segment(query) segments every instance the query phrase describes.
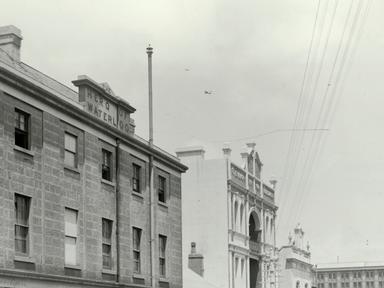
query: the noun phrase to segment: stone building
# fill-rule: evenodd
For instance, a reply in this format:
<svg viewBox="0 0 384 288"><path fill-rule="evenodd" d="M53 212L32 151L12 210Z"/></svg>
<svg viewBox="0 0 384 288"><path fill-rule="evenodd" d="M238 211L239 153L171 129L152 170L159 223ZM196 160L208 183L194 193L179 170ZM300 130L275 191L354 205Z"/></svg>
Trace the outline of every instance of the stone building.
<svg viewBox="0 0 384 288"><path fill-rule="evenodd" d="M278 272L279 288L309 288L313 287L313 279L314 273L313 266L311 263L311 256L309 243L304 244L304 232L299 223L294 230L293 238L290 234L287 240L289 240L288 245L282 246L279 250Z"/></svg>
<svg viewBox="0 0 384 288"><path fill-rule="evenodd" d="M206 287L246 288L269 288L276 287L276 258L275 223L277 207L275 203L275 180L270 185L263 181L261 175L262 165L254 143L249 143L245 152L241 153L242 165L235 164L231 158L231 149L226 146L223 150L224 154L221 159L204 159L205 150L201 147L191 147L178 150L177 155L189 168L188 172L183 178L182 188L183 192L183 271L185 288Z"/></svg>
<svg viewBox="0 0 384 288"><path fill-rule="evenodd" d="M131 115L136 111L129 103L118 97L106 83L99 84L87 76L79 76L73 83L75 91L20 61L21 31L14 26L0 27L0 264L0 287L152 287L182 287L181 188L181 173L188 169L178 159L135 135L135 125ZM154 167L153 181L155 189L150 189L150 164Z"/></svg>
<svg viewBox="0 0 384 288"><path fill-rule="evenodd" d="M315 267L315 280L316 278L315 286L318 288L384 288L384 262L350 262L348 263L339 263L317 264Z"/></svg>

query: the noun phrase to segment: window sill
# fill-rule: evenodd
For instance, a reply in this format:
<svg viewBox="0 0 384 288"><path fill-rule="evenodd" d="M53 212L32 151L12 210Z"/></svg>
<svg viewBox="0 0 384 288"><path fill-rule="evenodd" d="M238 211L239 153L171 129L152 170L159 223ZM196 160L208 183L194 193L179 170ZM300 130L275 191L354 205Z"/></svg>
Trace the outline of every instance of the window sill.
<svg viewBox="0 0 384 288"><path fill-rule="evenodd" d="M35 263L35 262L30 256L26 256L16 255L14 257L14 261L29 263Z"/></svg>
<svg viewBox="0 0 384 288"><path fill-rule="evenodd" d="M77 270L81 270L81 266L80 265L76 265L66 264L65 263L64 268L74 269Z"/></svg>
<svg viewBox="0 0 384 288"><path fill-rule="evenodd" d="M34 157L34 152L30 150L26 149L16 145L14 145L13 148L14 150L22 153L27 155L31 157Z"/></svg>
<svg viewBox="0 0 384 288"><path fill-rule="evenodd" d="M115 188L116 184L113 182L103 179L101 179L101 183L103 183L104 184Z"/></svg>
<svg viewBox="0 0 384 288"><path fill-rule="evenodd" d="M142 195L143 194L138 192L132 191L132 195L133 195L139 198L143 199L145 197Z"/></svg>
<svg viewBox="0 0 384 288"><path fill-rule="evenodd" d="M168 209L168 204L164 202L158 201L158 205L162 208L164 209Z"/></svg>
<svg viewBox="0 0 384 288"><path fill-rule="evenodd" d="M104 274L116 275L117 273L117 271L110 269L103 268L102 271L103 275Z"/></svg>
<svg viewBox="0 0 384 288"><path fill-rule="evenodd" d="M138 279L146 280L145 279L145 278L141 273L135 272L134 272L132 277Z"/></svg>
<svg viewBox="0 0 384 288"><path fill-rule="evenodd" d="M169 283L169 280L168 279L161 276L159 278L159 282L165 283Z"/></svg>
<svg viewBox="0 0 384 288"><path fill-rule="evenodd" d="M64 169L75 173L80 174L80 170L78 168L69 166L64 164Z"/></svg>

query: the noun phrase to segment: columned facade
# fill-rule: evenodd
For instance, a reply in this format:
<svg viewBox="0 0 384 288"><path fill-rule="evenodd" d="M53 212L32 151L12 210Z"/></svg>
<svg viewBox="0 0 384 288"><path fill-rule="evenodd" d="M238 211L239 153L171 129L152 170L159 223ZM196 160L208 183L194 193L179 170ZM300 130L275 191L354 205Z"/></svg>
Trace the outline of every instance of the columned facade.
<svg viewBox="0 0 384 288"><path fill-rule="evenodd" d="M275 223L277 207L274 202L275 196L275 181L264 182L261 178L262 164L256 151L254 143L248 143L245 151L241 153L242 161L240 165L234 163L231 158L231 150L228 146L223 149L224 157L220 159L204 160L204 151L202 147L190 147L178 150L177 155L190 169L183 179L183 209L183 236L184 258L187 262L190 243L196 241L198 252L204 255L204 274L201 278L218 287L235 288L276 288L276 268ZM190 273L188 266L184 265L184 275ZM184 281L184 288L195 287Z"/></svg>

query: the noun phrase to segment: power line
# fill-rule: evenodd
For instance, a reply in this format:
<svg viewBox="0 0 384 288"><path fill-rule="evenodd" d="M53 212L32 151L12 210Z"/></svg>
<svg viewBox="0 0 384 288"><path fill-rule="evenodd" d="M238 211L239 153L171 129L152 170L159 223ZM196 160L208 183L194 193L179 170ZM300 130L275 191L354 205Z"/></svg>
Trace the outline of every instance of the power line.
<svg viewBox="0 0 384 288"><path fill-rule="evenodd" d="M357 44L360 38L370 9L371 1L367 0L363 14L363 16L359 17L361 12L364 0L360 0L356 9L352 25L345 49L344 50L341 62L335 83L335 87L332 92L332 96L325 115L322 120L322 125L326 124L328 121L328 125L332 125L333 120L337 106L344 89L344 85L346 78L345 72L343 75L344 64L345 65L350 47L352 46L353 51L352 51L350 59L352 60L356 50ZM319 159L324 147L326 136L320 135L320 143L318 147L315 147L315 151L314 155L313 162L308 170L309 174L304 184L302 189L309 188L311 176L313 172L315 164ZM303 197L300 202L299 206L297 210L297 218L301 215L303 207L305 201L309 195L306 195L307 197ZM359 18L362 18L361 23L358 29L357 35L355 38L355 45L351 44L357 25L358 27ZM337 86L342 76L344 76L340 86ZM339 91L341 91L338 96L336 93L339 87L340 87ZM349 71L347 68L347 73ZM335 100L337 101L335 105Z"/></svg>
<svg viewBox="0 0 384 288"><path fill-rule="evenodd" d="M315 20L313 25L311 38L308 51L304 72L299 95L298 103L295 115L294 125L293 126L296 130L298 126L299 115L302 108L303 102L303 94L309 68L310 60L312 53L313 45L316 33L316 30L320 8L321 1L318 0L316 11ZM289 152L293 149L294 143L294 133L291 133L290 137L288 150L287 152L286 159L283 172L281 191L284 191L287 179L288 169L289 164L290 166L291 153ZM282 199L286 199L286 193L282 194ZM279 220L277 226L278 227L281 220Z"/></svg>
<svg viewBox="0 0 384 288"><path fill-rule="evenodd" d="M304 116L303 127L307 127L312 110L314 101L316 97L318 84L323 67L324 62L327 51L329 40L332 33L332 29L333 29L336 12L338 7L339 1L336 1L334 7L329 27L327 33L324 46L322 50L321 60L318 68L317 73L313 87L312 92L308 97L309 99L309 106ZM296 157L292 171L295 173L301 154L299 150L296 154ZM299 189L296 189L293 199L294 201L292 204L294 205L297 198L299 194ZM304 138L304 134L300 134L299 147L303 145ZM291 186L288 186L287 195L290 191ZM303 175L306 171L304 169L301 175ZM293 182L293 178L290 183L291 185ZM291 212L290 216L294 214ZM293 173L292 178L295 176Z"/></svg>

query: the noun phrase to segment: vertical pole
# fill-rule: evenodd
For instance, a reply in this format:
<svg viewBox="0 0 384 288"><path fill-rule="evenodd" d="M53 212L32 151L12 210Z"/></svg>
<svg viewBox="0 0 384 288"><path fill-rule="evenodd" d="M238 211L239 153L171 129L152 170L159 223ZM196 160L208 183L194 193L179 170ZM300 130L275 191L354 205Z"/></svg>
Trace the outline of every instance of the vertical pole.
<svg viewBox="0 0 384 288"><path fill-rule="evenodd" d="M153 48L149 45L146 50L148 57L148 82L149 102L149 145L153 147L153 106L152 87L152 60Z"/></svg>
<svg viewBox="0 0 384 288"><path fill-rule="evenodd" d="M155 222L154 199L155 201L154 192L154 180L153 156L152 151L150 151L149 162L149 185L150 207L150 252L151 274L151 287L156 288L155 273ZM150 148L153 148L153 112L152 89L152 60L153 48L149 46L146 50L148 57L148 82L149 104L149 144Z"/></svg>

